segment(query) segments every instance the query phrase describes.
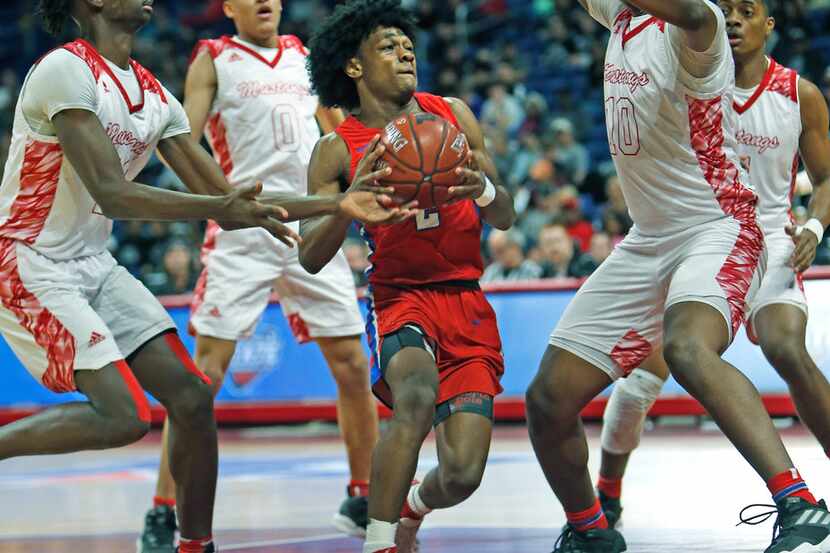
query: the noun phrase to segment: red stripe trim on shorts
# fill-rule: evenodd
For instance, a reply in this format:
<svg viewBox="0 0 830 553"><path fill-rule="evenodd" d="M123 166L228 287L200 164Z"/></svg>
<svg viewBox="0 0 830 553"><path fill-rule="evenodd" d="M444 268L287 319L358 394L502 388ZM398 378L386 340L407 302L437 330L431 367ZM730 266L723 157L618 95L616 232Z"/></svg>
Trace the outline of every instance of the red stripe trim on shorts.
<svg viewBox="0 0 830 553"><path fill-rule="evenodd" d="M723 101L721 97L705 100L695 99L687 96L690 126L690 140L702 171L724 213L734 218L740 225L738 236L732 250L725 261L716 279L725 293L731 312L731 329L733 338L744 320L747 295L764 248L764 238L756 218L757 195L741 183L739 169L727 157L723 149L724 140L723 119Z"/></svg>
<svg viewBox="0 0 830 553"><path fill-rule="evenodd" d="M136 405L137 417L143 422L149 423L151 420L150 405L142 389L132 371L126 361L121 360L114 363L128 387L131 396Z"/></svg>
<svg viewBox="0 0 830 553"><path fill-rule="evenodd" d="M75 391L74 368L76 346L74 337L52 313L40 304L37 298L25 288L18 270L17 241L6 239L0 239L0 301L5 308L13 313L22 327L33 337L37 345L44 350L48 364L45 372L41 378L43 385L54 392L66 392Z"/></svg>
<svg viewBox="0 0 830 553"><path fill-rule="evenodd" d="M643 362L652 353L652 345L641 335L636 331L632 329L625 334L614 347L610 354L611 359L623 370L624 376L627 376Z"/></svg>
<svg viewBox="0 0 830 553"><path fill-rule="evenodd" d="M210 386L212 382L208 376L197 368L189 353L177 334L173 332L164 333L164 338L170 348L184 366L188 372L195 375L206 384Z"/></svg>

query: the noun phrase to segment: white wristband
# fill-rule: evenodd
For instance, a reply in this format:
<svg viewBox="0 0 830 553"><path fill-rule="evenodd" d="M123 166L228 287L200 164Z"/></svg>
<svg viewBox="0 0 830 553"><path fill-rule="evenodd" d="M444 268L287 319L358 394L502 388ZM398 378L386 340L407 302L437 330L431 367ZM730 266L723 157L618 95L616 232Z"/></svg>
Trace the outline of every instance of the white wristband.
<svg viewBox="0 0 830 553"><path fill-rule="evenodd" d="M495 185L491 181L486 175L487 174L481 173L484 177L485 181L485 187L483 193L479 197L475 199L475 203L480 207L484 208L491 204L495 200L497 192Z"/></svg>
<svg viewBox="0 0 830 553"><path fill-rule="evenodd" d="M819 243L821 243L823 239L824 233L824 226L821 221L816 218L811 218L800 228L808 230L811 232L817 237Z"/></svg>

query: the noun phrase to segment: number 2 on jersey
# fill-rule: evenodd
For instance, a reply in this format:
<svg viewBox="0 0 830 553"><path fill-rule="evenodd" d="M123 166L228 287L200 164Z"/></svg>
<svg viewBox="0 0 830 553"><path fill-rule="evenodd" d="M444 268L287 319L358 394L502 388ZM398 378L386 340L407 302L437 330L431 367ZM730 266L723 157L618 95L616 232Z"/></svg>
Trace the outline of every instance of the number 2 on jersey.
<svg viewBox="0 0 830 553"><path fill-rule="evenodd" d="M301 132L299 115L296 108L290 104L280 104L275 106L272 112L272 123L275 145L276 150L286 152L295 152L299 149L300 143L300 132Z"/></svg>
<svg viewBox="0 0 830 553"><path fill-rule="evenodd" d="M430 208L428 209L418 210L416 217L416 228L418 231L436 228L440 225L440 216L437 208Z"/></svg>
<svg viewBox="0 0 830 553"><path fill-rule="evenodd" d="M620 152L627 156L636 156L640 150L640 141L639 130L634 106L629 97L608 97L605 103L606 121L610 151L612 156L616 156Z"/></svg>

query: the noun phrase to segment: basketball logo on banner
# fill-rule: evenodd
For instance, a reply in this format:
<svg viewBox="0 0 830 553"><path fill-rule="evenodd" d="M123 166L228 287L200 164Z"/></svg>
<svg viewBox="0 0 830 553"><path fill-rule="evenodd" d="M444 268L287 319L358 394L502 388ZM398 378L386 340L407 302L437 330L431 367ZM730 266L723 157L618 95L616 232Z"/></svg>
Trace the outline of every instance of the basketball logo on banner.
<svg viewBox="0 0 830 553"><path fill-rule="evenodd" d="M228 371L228 377L225 381L226 389L234 396L247 396L253 394L258 384L263 378L277 369L280 356L283 346L278 330L275 326L268 324L262 324L250 338L239 341Z"/></svg>

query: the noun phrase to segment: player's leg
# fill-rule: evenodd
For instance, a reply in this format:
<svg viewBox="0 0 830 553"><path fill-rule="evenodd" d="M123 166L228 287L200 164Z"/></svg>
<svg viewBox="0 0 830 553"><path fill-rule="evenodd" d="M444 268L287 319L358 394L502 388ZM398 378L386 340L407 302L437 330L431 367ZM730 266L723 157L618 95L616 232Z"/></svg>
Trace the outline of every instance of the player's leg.
<svg viewBox="0 0 830 553"><path fill-rule="evenodd" d="M816 365L806 348L806 336L807 317L805 311L795 305L787 303L779 303L765 306L759 310L753 319L754 330L765 356L786 382L800 417L817 438L825 451L830 455L830 385L824 375Z"/></svg>
<svg viewBox="0 0 830 553"><path fill-rule="evenodd" d="M183 540L198 540L207 543L212 539L212 522L217 470L217 445L216 426L213 413L213 392L208 379L198 371L175 332L167 332L146 342L131 358L136 376L144 388L160 401L167 411L169 422L169 464L176 486L177 514Z"/></svg>
<svg viewBox="0 0 830 553"><path fill-rule="evenodd" d="M646 417L657 398L669 374L669 370L662 356L662 350L653 354L627 377L617 381L610 397L604 413L601 440L602 453L600 470L597 488L600 502L611 526L614 527L619 523L622 511L621 500L622 482L631 454L639 444Z"/></svg>
<svg viewBox="0 0 830 553"><path fill-rule="evenodd" d="M139 540L142 553L167 553L173 549L177 527L175 512L176 498L176 485L170 467L169 429L171 424L169 418L165 418L162 435L162 443L159 467L153 506L145 515L144 529ZM196 339L196 351L195 362L210 380L214 397L221 388L228 367L235 351L236 341L221 339L198 335Z"/></svg>
<svg viewBox="0 0 830 553"><path fill-rule="evenodd" d="M827 511L818 505L793 464L763 405L758 391L740 371L720 358L743 319L746 299L753 296L759 280L756 270L762 254L763 237L755 225L739 224L733 220L724 220L708 227L694 229L675 250L679 256L670 282L664 326L664 356L677 382L702 404L728 438L766 483L779 509L780 531L766 552L775 553L808 550L822 540L830 546L830 525L811 524L826 517L804 516L807 511ZM729 253L715 255L716 250Z"/></svg>
<svg viewBox="0 0 830 553"><path fill-rule="evenodd" d="M67 453L85 450L105 449L124 446L142 438L149 429L150 418L149 405L131 371L124 361L119 361L97 370L75 370L74 379L79 391L88 397L89 402L72 402L51 407L39 413L0 427L0 460L20 456Z"/></svg>
<svg viewBox="0 0 830 553"><path fill-rule="evenodd" d="M0 459L23 455L54 454L121 446L140 439L149 429L149 405L107 324L90 305L82 290L93 289L106 272L100 272L94 261L72 260L58 264L38 254L21 243L2 239L0 243L0 263L4 285L0 287L0 330L6 342L35 379L54 392L82 391L90 402L76 402L54 406L30 417L0 427Z"/></svg>
<svg viewBox="0 0 830 553"><path fill-rule="evenodd" d="M214 397L221 388L236 347L236 341L197 335L196 340L196 351L194 359L197 366L210 380ZM165 506L173 507L175 503L175 491L176 485L169 468L169 422L166 418L162 435L162 447L159 470L154 501L154 507Z"/></svg>
<svg viewBox="0 0 830 553"><path fill-rule="evenodd" d="M381 355L384 379L394 399L393 415L375 448L373 456L368 514L369 518L364 553L374 553L394 547L395 531L406 495L416 471L419 451L432 426L439 383L438 372L435 359L421 332L411 327L405 327L382 338Z"/></svg>
<svg viewBox="0 0 830 553"><path fill-rule="evenodd" d="M416 550L416 534L424 517L433 510L452 507L464 501L476 491L481 483L490 449L493 421L493 396L474 392L463 394L440 404L437 408L435 431L439 464L428 473L421 483L415 483L410 489L405 500L396 538L399 553L410 553Z"/></svg>

